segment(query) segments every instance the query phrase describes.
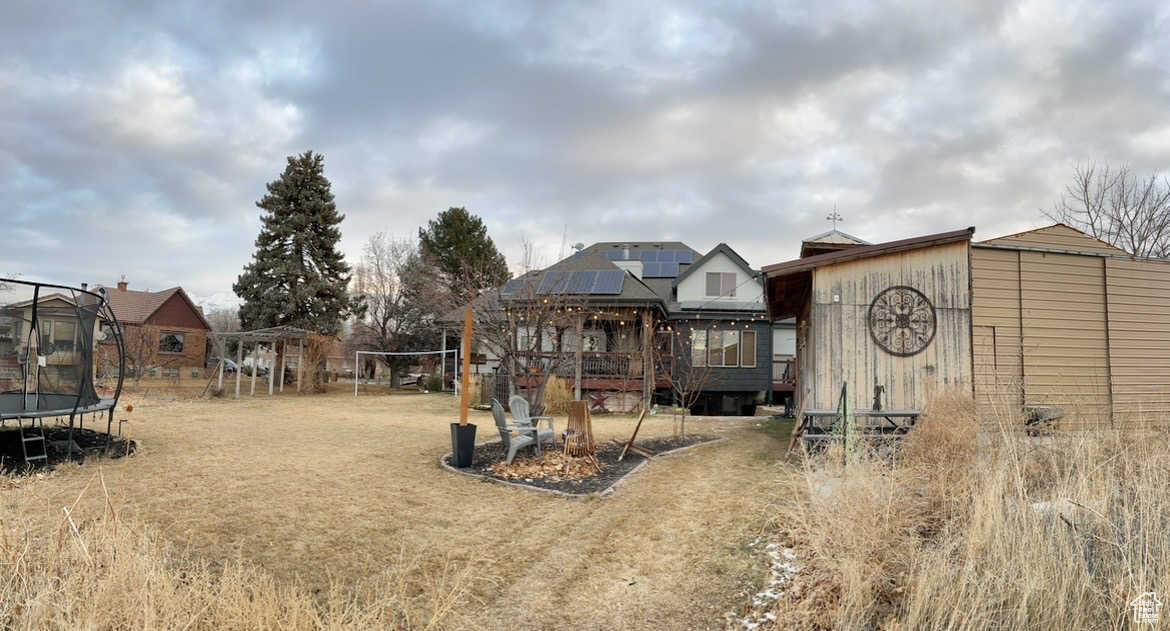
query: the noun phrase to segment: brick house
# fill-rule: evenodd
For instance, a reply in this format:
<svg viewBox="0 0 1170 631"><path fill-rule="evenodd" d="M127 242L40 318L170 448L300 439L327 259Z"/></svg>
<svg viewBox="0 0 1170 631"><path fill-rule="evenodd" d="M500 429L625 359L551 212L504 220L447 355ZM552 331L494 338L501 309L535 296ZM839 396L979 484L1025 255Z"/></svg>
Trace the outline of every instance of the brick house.
<svg viewBox="0 0 1170 631"><path fill-rule="evenodd" d="M126 349L128 375L141 368L145 376L180 378L198 377L204 374L208 357L210 326L202 312L181 287L174 287L157 292L129 290L127 281L123 280L114 288L106 288L109 305L122 328ZM103 344L99 344L98 353L99 370L107 353L102 352ZM102 323L103 328L110 323Z"/></svg>

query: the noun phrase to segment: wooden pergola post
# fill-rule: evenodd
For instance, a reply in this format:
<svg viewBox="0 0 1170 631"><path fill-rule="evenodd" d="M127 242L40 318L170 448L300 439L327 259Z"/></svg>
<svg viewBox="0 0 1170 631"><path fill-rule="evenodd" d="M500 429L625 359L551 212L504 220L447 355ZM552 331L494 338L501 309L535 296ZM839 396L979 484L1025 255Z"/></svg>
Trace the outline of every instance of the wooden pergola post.
<svg viewBox="0 0 1170 631"><path fill-rule="evenodd" d="M274 392L275 377L276 369L276 363L274 360L272 365L270 371L268 387L268 395L272 396ZM275 352L275 343L271 343L269 348L270 352L274 354Z"/></svg>
<svg viewBox="0 0 1170 631"><path fill-rule="evenodd" d="M223 386L224 369L225 359L225 347L221 338L213 337L215 339L215 343L219 359L218 372L218 389L222 394Z"/></svg>
<svg viewBox="0 0 1170 631"><path fill-rule="evenodd" d="M257 352L258 344L254 344L253 348L251 351L251 357L253 361L251 368L251 373L250 396L254 397L255 393L256 379L258 370L257 359Z"/></svg>
<svg viewBox="0 0 1170 631"><path fill-rule="evenodd" d="M237 351L236 384L235 385L235 398L240 398L241 375L243 363L243 339L242 337L238 340Z"/></svg>
<svg viewBox="0 0 1170 631"><path fill-rule="evenodd" d="M299 394L302 390L303 362L304 342L302 338L299 342L297 370L297 391Z"/></svg>
<svg viewBox="0 0 1170 631"><path fill-rule="evenodd" d="M280 364L280 373L279 392L283 394L284 384L284 378L288 351L287 344L287 340L281 340L281 350L280 355L281 359Z"/></svg>

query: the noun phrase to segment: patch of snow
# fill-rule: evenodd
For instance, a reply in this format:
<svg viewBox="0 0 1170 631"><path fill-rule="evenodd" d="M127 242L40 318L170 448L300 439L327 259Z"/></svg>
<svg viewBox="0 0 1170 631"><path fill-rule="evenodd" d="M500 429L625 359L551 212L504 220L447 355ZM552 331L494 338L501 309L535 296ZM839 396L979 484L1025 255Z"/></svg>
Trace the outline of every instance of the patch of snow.
<svg viewBox="0 0 1170 631"><path fill-rule="evenodd" d="M729 613L729 618L740 623L742 627L748 631L753 631L765 623L775 622L775 615L767 610L785 594L786 587L800 570L796 562L798 557L794 549L782 546L774 541L763 546L769 563L769 573L765 587L751 597L751 611L741 617ZM761 541L758 537L748 545L753 549L758 548Z"/></svg>

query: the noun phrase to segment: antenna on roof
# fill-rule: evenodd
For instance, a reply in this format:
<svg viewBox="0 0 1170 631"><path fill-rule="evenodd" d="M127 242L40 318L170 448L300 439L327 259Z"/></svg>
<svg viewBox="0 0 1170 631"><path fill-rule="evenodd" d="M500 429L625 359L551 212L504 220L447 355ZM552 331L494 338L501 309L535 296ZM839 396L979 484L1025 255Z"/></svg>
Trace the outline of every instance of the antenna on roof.
<svg viewBox="0 0 1170 631"><path fill-rule="evenodd" d="M826 216L826 220L832 221L833 229L835 231L837 227L837 223L843 221L843 217L839 214L837 209L837 205L835 202L832 213Z"/></svg>

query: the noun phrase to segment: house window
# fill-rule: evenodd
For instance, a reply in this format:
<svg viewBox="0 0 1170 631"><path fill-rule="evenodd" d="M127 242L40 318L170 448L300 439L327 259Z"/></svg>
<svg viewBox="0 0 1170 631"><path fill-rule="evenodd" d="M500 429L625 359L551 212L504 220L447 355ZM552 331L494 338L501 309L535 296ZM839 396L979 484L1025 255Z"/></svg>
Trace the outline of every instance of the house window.
<svg viewBox="0 0 1170 631"><path fill-rule="evenodd" d="M740 363L741 367L756 367L756 331L743 331L741 334L741 359Z"/></svg>
<svg viewBox="0 0 1170 631"><path fill-rule="evenodd" d="M734 367L739 365L739 331L723 331L723 344L724 366Z"/></svg>
<svg viewBox="0 0 1170 631"><path fill-rule="evenodd" d="M50 355L54 353L69 353L74 352L76 328L75 323L71 321L47 320L41 320L38 327L40 333L39 348L38 352L42 355Z"/></svg>
<svg viewBox="0 0 1170 631"><path fill-rule="evenodd" d="M708 272L706 275L706 296L715 297L735 297L736 285L736 274L733 272Z"/></svg>
<svg viewBox="0 0 1170 631"><path fill-rule="evenodd" d="M707 330L692 330L691 335L691 358L692 366L699 367L706 366L707 338Z"/></svg>
<svg viewBox="0 0 1170 631"><path fill-rule="evenodd" d="M723 330L692 330L691 335L692 366L726 367L730 368L741 367L756 367L756 349L757 335L755 331Z"/></svg>
<svg viewBox="0 0 1170 631"><path fill-rule="evenodd" d="M165 353L183 353L184 343L184 334L172 332L163 332L160 336L159 351Z"/></svg>

